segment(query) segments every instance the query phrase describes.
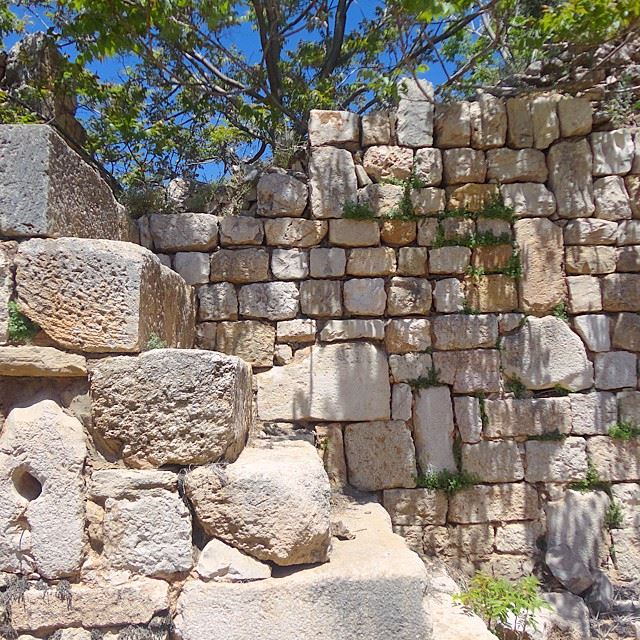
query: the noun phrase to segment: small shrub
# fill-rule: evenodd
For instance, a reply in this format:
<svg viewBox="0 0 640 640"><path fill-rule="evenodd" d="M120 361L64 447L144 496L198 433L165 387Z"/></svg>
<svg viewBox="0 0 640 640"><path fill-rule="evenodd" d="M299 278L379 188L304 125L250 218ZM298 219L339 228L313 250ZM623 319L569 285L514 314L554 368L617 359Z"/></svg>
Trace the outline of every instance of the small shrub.
<svg viewBox="0 0 640 640"><path fill-rule="evenodd" d="M470 276L475 280L477 280L481 277L485 275L485 270L483 266L478 267L471 265L466 267L465 273Z"/></svg>
<svg viewBox="0 0 640 640"><path fill-rule="evenodd" d="M343 218L358 220L362 220L375 219L376 217L372 207L367 203L361 203L351 201L344 203L343 210Z"/></svg>
<svg viewBox="0 0 640 640"><path fill-rule="evenodd" d="M527 388L518 377L508 377L505 382L505 387L509 392L513 393L514 397L518 399L524 398L527 392Z"/></svg>
<svg viewBox="0 0 640 640"><path fill-rule="evenodd" d="M629 441L640 436L640 428L635 423L628 421L620 421L609 428L608 432L609 436L615 439L625 441Z"/></svg>
<svg viewBox="0 0 640 640"><path fill-rule="evenodd" d="M563 302L554 306L551 312L553 316L562 320L565 322L569 322L569 317L567 312L565 303Z"/></svg>
<svg viewBox="0 0 640 640"><path fill-rule="evenodd" d="M610 530L623 528L624 514L622 506L619 502L611 501L605 514L605 526Z"/></svg>
<svg viewBox="0 0 640 640"><path fill-rule="evenodd" d="M539 580L533 576L524 577L516 582L511 582L503 578L495 578L483 573L477 573L472 579L468 588L465 592L455 595L454 599L467 606L475 613L484 619L489 629L495 633L502 634L502 630L507 629L521 638L527 637L526 629L536 629L535 614L541 610L550 608L549 604L541 598L539 591Z"/></svg>
<svg viewBox="0 0 640 640"><path fill-rule="evenodd" d="M41 328L24 315L20 311L16 302L12 301L8 303L8 336L10 342L18 344L26 344L31 342Z"/></svg>
<svg viewBox="0 0 640 640"><path fill-rule="evenodd" d="M146 351L158 349L163 349L167 347L167 345L156 333L152 333L149 337L144 350Z"/></svg>
<svg viewBox="0 0 640 640"><path fill-rule="evenodd" d="M602 481L597 470L591 462L589 462L586 474L584 479L573 483L568 487L571 489L583 492L601 490L610 493L610 487L608 483Z"/></svg>
<svg viewBox="0 0 640 640"><path fill-rule="evenodd" d="M161 213L167 211L167 204L164 190L161 186L155 185L145 185L141 186L131 187L123 192L120 199L132 219L136 219L148 214Z"/></svg>
<svg viewBox="0 0 640 640"><path fill-rule="evenodd" d="M422 376L418 378L413 380L409 380L408 383L412 388L417 389L426 388L434 386L437 386L442 384L439 378L440 371L433 366L428 370L428 371L426 376Z"/></svg>
<svg viewBox="0 0 640 640"><path fill-rule="evenodd" d="M449 495L474 485L480 480L474 475L463 471L457 472L452 472L446 469L439 471L429 471L419 476L416 480L416 485L420 488L445 491Z"/></svg>

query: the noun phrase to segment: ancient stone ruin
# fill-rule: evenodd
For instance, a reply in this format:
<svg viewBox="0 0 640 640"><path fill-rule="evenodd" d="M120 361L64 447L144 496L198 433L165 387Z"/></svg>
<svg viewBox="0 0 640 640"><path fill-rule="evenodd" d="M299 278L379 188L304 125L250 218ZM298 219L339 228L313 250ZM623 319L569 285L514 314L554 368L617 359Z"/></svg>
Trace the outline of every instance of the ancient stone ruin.
<svg viewBox="0 0 640 640"><path fill-rule="evenodd" d="M0 125L0 635L27 640L165 639L198 640L382 640L479 639L494 637L450 596L461 589L445 572L471 576L478 570L513 579L533 573L542 576L552 609L541 614L541 628L589 638L589 611L609 610L615 585L636 586L640 572L640 467L638 357L640 350L640 135L631 130L593 131L590 102L548 93L503 101L483 93L477 101L435 105L427 83L405 82L397 111L362 116L340 111L311 112L308 162L298 171L269 168L259 178L248 209L236 215L150 212L132 221L101 177L46 125Z"/></svg>

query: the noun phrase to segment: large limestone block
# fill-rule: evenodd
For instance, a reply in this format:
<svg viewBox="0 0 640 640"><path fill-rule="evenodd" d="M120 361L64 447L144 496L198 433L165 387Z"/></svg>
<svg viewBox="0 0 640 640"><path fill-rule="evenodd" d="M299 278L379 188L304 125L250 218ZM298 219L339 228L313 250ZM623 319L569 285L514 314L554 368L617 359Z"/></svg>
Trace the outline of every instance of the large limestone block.
<svg viewBox="0 0 640 640"><path fill-rule="evenodd" d="M524 183L545 183L548 174L544 152L534 149L528 149L514 150L506 148L487 151L487 179L502 184L519 182Z"/></svg>
<svg viewBox="0 0 640 640"><path fill-rule="evenodd" d="M258 391L257 401L259 419L264 420L286 420L359 421L388 420L390 416L390 387L387 361L382 349L369 343L335 343L297 351L293 361L287 365L256 375Z"/></svg>
<svg viewBox="0 0 640 640"><path fill-rule="evenodd" d="M422 472L447 470L456 471L456 464L453 452L454 436L455 431L451 395L448 386L435 386L419 390L415 395L415 400L413 416L414 434L418 462Z"/></svg>
<svg viewBox="0 0 640 640"><path fill-rule="evenodd" d="M8 340L8 304L13 292L13 262L17 246L16 242L0 242L0 344L5 344Z"/></svg>
<svg viewBox="0 0 640 640"><path fill-rule="evenodd" d="M344 149L338 149L330 147L313 148L310 157L309 164L310 196L311 210L314 218L341 218L343 208L346 202L356 201L357 181L355 167L351 153Z"/></svg>
<svg viewBox="0 0 640 640"><path fill-rule="evenodd" d="M86 573L82 582L70 585L70 598L45 597L39 589L28 589L20 600L13 603L11 621L15 630L42 633L61 628L78 627L105 627L148 623L155 614L169 608L169 585L166 581L138 576L133 576L128 572L111 571L100 574Z"/></svg>
<svg viewBox="0 0 640 640"><path fill-rule="evenodd" d="M606 482L640 481L640 443L637 438L627 442L611 438L607 436L597 436L588 439L587 448L589 459L597 470L601 479Z"/></svg>
<svg viewBox="0 0 640 640"><path fill-rule="evenodd" d="M112 240L130 240L129 221L124 209L116 201L110 188L96 169L88 164L48 125L1 125L0 133L0 237L65 237L102 238Z"/></svg>
<svg viewBox="0 0 640 640"><path fill-rule="evenodd" d="M23 312L43 329L47 335L64 347L85 352L140 352L154 334L169 346L191 347L194 337L194 316L193 291L178 275L162 265L150 251L129 243L100 240L63 238L55 240L36 239L21 243L16 259L17 271L16 275L18 299Z"/></svg>
<svg viewBox="0 0 640 640"><path fill-rule="evenodd" d="M533 217L537 216L544 217L550 216L554 214L556 210L556 204L555 197L551 191L543 184L529 182L527 183L517 183L502 185L500 189L503 200L505 205L512 208L515 214L520 217Z"/></svg>
<svg viewBox="0 0 640 640"><path fill-rule="evenodd" d="M304 248L319 244L327 233L328 229L327 221L321 220L311 220L295 218L279 218L265 221L265 232L267 243L272 246L285 247L297 247Z"/></svg>
<svg viewBox="0 0 640 640"><path fill-rule="evenodd" d="M500 389L499 374L499 352L494 349L484 349L480 350L462 350L446 352L436 352L433 357L433 363L439 374L440 381L445 384L452 385L455 393L495 392Z"/></svg>
<svg viewBox="0 0 640 640"><path fill-rule="evenodd" d="M563 441L530 441L525 444L527 466L525 478L529 483L546 482L556 482L565 483L584 479L587 469L587 458L584 438L570 437Z"/></svg>
<svg viewBox="0 0 640 640"><path fill-rule="evenodd" d="M67 353L51 347L25 346L6 346L0 348L0 376L21 377L85 377L87 373L86 359L80 355Z"/></svg>
<svg viewBox="0 0 640 640"><path fill-rule="evenodd" d="M596 179L593 186L594 191L595 209L595 215L599 218L612 221L618 221L632 218L632 210L629 198L622 176L606 176Z"/></svg>
<svg viewBox="0 0 640 640"><path fill-rule="evenodd" d="M177 491L178 485L178 475L170 471L148 470L134 470L117 468L94 470L91 476L89 487L89 493L91 497L100 499L111 498L117 499L122 498L133 498L145 490L156 490L152 493L171 492Z"/></svg>
<svg viewBox="0 0 640 640"><path fill-rule="evenodd" d="M382 145L369 147L365 152L363 159L363 165L365 170L370 177L377 181L384 179L394 178L400 180L407 178L411 175L413 163L413 150L409 148L397 146Z"/></svg>
<svg viewBox="0 0 640 640"><path fill-rule="evenodd" d="M560 96L551 94L552 95L540 95L533 98L531 102L531 110L533 126L534 142L535 149L546 149L556 140L560 137L560 125L556 107L559 97Z"/></svg>
<svg viewBox="0 0 640 640"><path fill-rule="evenodd" d="M344 434L344 441L348 472L349 484L362 491L374 491L399 487L415 487L416 469L416 456L410 429L404 421L394 421L392 422L364 422L347 425Z"/></svg>
<svg viewBox="0 0 640 640"><path fill-rule="evenodd" d="M468 102L452 102L436 104L435 115L435 128L436 146L441 149L447 148L466 147L470 145L471 132L470 105Z"/></svg>
<svg viewBox="0 0 640 640"><path fill-rule="evenodd" d="M634 156L634 143L631 129L617 129L619 130L592 133L590 139L593 152L593 172L594 176L614 174L622 175L628 173L631 169Z"/></svg>
<svg viewBox="0 0 640 640"><path fill-rule="evenodd" d="M606 275L602 280L603 308L606 311L638 311L640 308L640 274L616 274Z"/></svg>
<svg viewBox="0 0 640 640"><path fill-rule="evenodd" d="M425 80L416 80L405 78L398 83L398 94L400 98L396 118L396 135L398 143L403 146L415 148L432 146L433 141L434 119L435 110L433 85Z"/></svg>
<svg viewBox="0 0 640 640"><path fill-rule="evenodd" d="M507 142L510 147L518 149L532 147L534 139L533 124L531 110L531 102L529 98L511 98L506 101L506 108L508 120L508 125Z"/></svg>
<svg viewBox="0 0 640 640"><path fill-rule="evenodd" d="M180 251L207 251L218 245L218 219L214 215L203 213L178 213L176 214L153 214L149 216L150 229L155 249L159 252L174 253Z"/></svg>
<svg viewBox="0 0 640 640"><path fill-rule="evenodd" d="M516 443L508 441L500 442L484 441L476 444L466 444L462 446L462 466L463 470L476 476L481 482L490 483L515 482L524 479L524 471L520 451Z"/></svg>
<svg viewBox="0 0 640 640"><path fill-rule="evenodd" d="M549 184L556 197L558 214L563 218L589 217L593 214L595 207L593 198L592 169L592 155L588 142L583 139L578 140L569 140L558 142L551 147L547 159L549 171Z"/></svg>
<svg viewBox="0 0 640 640"><path fill-rule="evenodd" d="M606 435L609 429L617 420L617 407L615 394L604 392L596 392L584 394L570 394L572 428L570 432L574 435Z"/></svg>
<svg viewBox="0 0 640 640"><path fill-rule="evenodd" d="M273 364L276 329L272 324L248 320L236 322L220 322L217 327L216 336L216 350L227 354L236 356L256 367L272 366Z"/></svg>
<svg viewBox="0 0 640 640"><path fill-rule="evenodd" d="M249 216L239 215L225 215L219 221L220 245L224 246L261 245L264 237L263 221Z"/></svg>
<svg viewBox="0 0 640 640"><path fill-rule="evenodd" d="M306 207L308 196L308 188L306 184L293 176L277 171L264 173L257 183L257 215L268 217L276 217L280 216L295 217L301 216Z"/></svg>
<svg viewBox="0 0 640 640"><path fill-rule="evenodd" d="M231 319L237 319L238 315L238 302L235 288L232 283L226 282L220 282L222 283L210 284L198 287L197 292L197 297L199 302L198 309L198 321L209 321Z"/></svg>
<svg viewBox="0 0 640 640"><path fill-rule="evenodd" d="M187 582L178 600L175 627L182 640L243 640L254 637L263 640L364 640L413 640L431 637L427 611L423 607L423 596L426 585L426 571L418 556L409 551L403 539L391 533L389 517L380 504L367 503L349 507L349 513L339 512L339 517L356 536L354 540L334 540L330 562L280 577L243 584L205 583L193 580Z"/></svg>
<svg viewBox="0 0 640 640"><path fill-rule="evenodd" d="M448 503L446 492L442 491L421 488L413 489L400 489L385 490L383 494L383 503L385 508L389 513L393 524L402 526L413 525L445 525Z"/></svg>
<svg viewBox="0 0 640 640"><path fill-rule="evenodd" d="M529 520L534 520L539 516L538 496L534 487L524 483L509 483L507 484L478 485L455 493L450 500L448 518L449 522L462 524L471 523L479 523L496 521L503 522Z"/></svg>
<svg viewBox="0 0 640 640"><path fill-rule="evenodd" d="M12 409L5 421L0 439L0 568L4 571L19 573L37 572L44 578L55 579L73 575L79 570L84 555L85 537L84 525L85 507L85 491L82 475L87 449L83 427L77 419L68 415L52 400L44 400L29 407Z"/></svg>
<svg viewBox="0 0 640 640"><path fill-rule="evenodd" d="M507 129L507 114L505 102L501 99L487 93L480 93L477 101L470 104L471 118L471 142L473 147L479 149L486 149L500 147L505 144Z"/></svg>
<svg viewBox="0 0 640 640"><path fill-rule="evenodd" d="M590 101L586 97L576 98L565 97L557 102L557 107L560 124L560 129L562 137L569 137L590 134L592 126L592 109Z"/></svg>
<svg viewBox="0 0 640 640"><path fill-rule="evenodd" d="M210 261L210 281L215 282L229 282L239 284L269 280L269 253L266 249L250 248L243 249L222 249L212 254Z"/></svg>
<svg viewBox="0 0 640 640"><path fill-rule="evenodd" d="M476 183L480 183L484 182L487 170L485 156L484 152L469 148L458 148L454 149L448 149L443 152L444 178L445 182L450 185L457 184Z"/></svg>
<svg viewBox="0 0 640 640"><path fill-rule="evenodd" d="M359 118L357 114L346 111L311 109L308 123L309 141L312 146L332 145L339 146L358 146L360 134Z"/></svg>
<svg viewBox="0 0 640 640"><path fill-rule="evenodd" d="M508 399L485 400L484 405L486 420L484 427L485 437L496 438L543 435L549 433L568 434L571 430L571 408L569 398L565 397L558 398Z"/></svg>
<svg viewBox="0 0 640 640"><path fill-rule="evenodd" d="M330 484L321 460L313 446L306 442L293 440L275 443L271 446L247 448L234 463L225 467L207 466L197 468L188 474L185 481L185 489L199 522L207 533L260 560L270 561L282 566L320 562L328 560L330 540Z"/></svg>
<svg viewBox="0 0 640 640"><path fill-rule="evenodd" d="M502 352L502 364L505 377L517 377L527 388L536 390L550 388L559 385L572 391L588 388L593 384L593 367L587 356L584 345L577 334L572 331L564 321L551 315L540 318L528 318L527 322L515 333L504 338Z"/></svg>
<svg viewBox="0 0 640 640"><path fill-rule="evenodd" d="M297 315L299 306L299 293L298 288L294 282L267 282L242 286L238 295L240 315L250 318L264 318L270 320L284 320L293 318Z"/></svg>
<svg viewBox="0 0 640 640"><path fill-rule="evenodd" d="M371 340L383 340L385 337L385 326L383 320L371 319L350 319L348 320L330 320L325 324L320 333L320 339L325 342L330 342L352 340L363 338Z"/></svg>
<svg viewBox="0 0 640 640"><path fill-rule="evenodd" d="M380 111L367 114L361 117L362 133L362 146L381 145L390 144L392 135L394 118L390 112L386 111Z"/></svg>
<svg viewBox="0 0 640 640"><path fill-rule="evenodd" d="M514 226L516 239L522 265L522 276L519 280L519 285L521 306L524 311L538 315L548 313L558 304L564 300L565 294L563 264L563 236L561 227L545 218L518 220Z"/></svg>
<svg viewBox="0 0 640 640"><path fill-rule="evenodd" d="M564 240L567 245L615 245L618 232L618 225L616 222L595 218L584 218L569 221L564 228Z"/></svg>
<svg viewBox="0 0 640 640"><path fill-rule="evenodd" d="M234 460L243 448L251 421L251 368L239 358L209 351L158 349L146 352L137 357L119 356L96 361L92 368L91 387L92 391L94 428L107 443L117 449L127 465L135 467L150 467L171 464L200 464L223 458Z"/></svg>
<svg viewBox="0 0 640 640"><path fill-rule="evenodd" d="M103 537L104 541L104 555L113 568L129 570L133 573L154 577L170 578L176 574L188 572L193 566L191 515L188 508L178 494L163 490L151 489L116 498L109 497L105 500Z"/></svg>
<svg viewBox="0 0 640 640"><path fill-rule="evenodd" d="M498 321L497 316L489 315L467 315L457 314L437 317L433 322L434 344L437 349L468 349L495 346L498 336Z"/></svg>

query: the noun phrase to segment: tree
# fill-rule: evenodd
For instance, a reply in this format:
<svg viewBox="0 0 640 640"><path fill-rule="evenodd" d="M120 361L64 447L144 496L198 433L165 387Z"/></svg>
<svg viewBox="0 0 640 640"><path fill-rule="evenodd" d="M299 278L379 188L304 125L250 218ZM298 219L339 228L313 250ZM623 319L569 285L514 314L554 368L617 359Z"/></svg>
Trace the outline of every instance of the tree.
<svg viewBox="0 0 640 640"><path fill-rule="evenodd" d="M567 50L589 51L605 42L623 39L637 30L640 8L637 0L552 0L548 7L542 0L367 0L363 5L355 0L62 0L55 2L41 0L25 3L31 11L46 12L50 33L65 51L71 47L76 53L63 78L79 91L89 133L90 150L105 164L129 182L164 179L177 175L196 175L207 162L223 163L224 167L270 155L283 164L304 139L310 109L335 108L364 112L387 105L393 100L397 77L406 74L444 77L438 89L442 95L467 95L480 86L518 78L531 63ZM122 61L124 69L113 78L113 60Z"/></svg>

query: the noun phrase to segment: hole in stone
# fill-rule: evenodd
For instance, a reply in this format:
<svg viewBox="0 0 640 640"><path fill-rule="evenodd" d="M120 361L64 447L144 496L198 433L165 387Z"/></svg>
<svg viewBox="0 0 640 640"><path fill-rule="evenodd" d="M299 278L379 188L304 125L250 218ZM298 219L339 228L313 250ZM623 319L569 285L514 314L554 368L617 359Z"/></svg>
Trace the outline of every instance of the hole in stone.
<svg viewBox="0 0 640 640"><path fill-rule="evenodd" d="M42 494L42 485L38 480L25 469L21 468L16 468L13 473L12 478L16 491L24 498L29 501L37 499Z"/></svg>

